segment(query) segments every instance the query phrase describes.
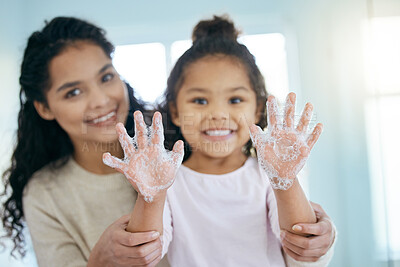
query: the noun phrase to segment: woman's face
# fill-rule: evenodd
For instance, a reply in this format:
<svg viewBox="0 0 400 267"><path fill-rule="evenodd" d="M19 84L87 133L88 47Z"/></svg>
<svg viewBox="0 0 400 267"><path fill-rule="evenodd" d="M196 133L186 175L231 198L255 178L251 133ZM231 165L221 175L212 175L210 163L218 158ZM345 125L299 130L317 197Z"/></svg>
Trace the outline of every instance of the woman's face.
<svg viewBox="0 0 400 267"><path fill-rule="evenodd" d="M90 142L96 144L113 142L117 140L117 135L115 129L116 122L126 123L129 107L129 101L126 88L112 64L111 60L99 46L86 42L77 42L69 47L60 54L51 60L49 65L50 83L50 88L46 95L48 106L39 103L35 103L36 108L41 116L45 119L50 120L55 119L66 132L69 136L76 149L86 145Z"/></svg>

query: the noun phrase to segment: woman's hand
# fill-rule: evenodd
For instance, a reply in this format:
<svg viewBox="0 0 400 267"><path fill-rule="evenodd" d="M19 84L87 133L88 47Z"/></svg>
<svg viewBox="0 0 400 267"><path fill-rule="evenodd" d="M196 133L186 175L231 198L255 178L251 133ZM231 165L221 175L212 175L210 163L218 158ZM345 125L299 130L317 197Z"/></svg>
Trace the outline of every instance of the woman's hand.
<svg viewBox="0 0 400 267"><path fill-rule="evenodd" d="M88 260L88 267L109 266L117 267L134 266L154 266L161 260L162 248L160 237L158 232L129 233L125 230L127 226L130 217L129 215L125 215L109 226L103 233L93 249Z"/></svg>
<svg viewBox="0 0 400 267"><path fill-rule="evenodd" d="M116 158L107 153L103 154L103 162L107 165L115 169L124 174L132 185L144 198L147 202L151 202L158 193L167 189L172 185L178 168L182 162L184 151L182 141L177 141L174 146L172 152L166 151L163 144L164 140L161 115L158 111L154 114L152 126L147 128L140 111L134 112L135 128L135 136L132 141L121 122L115 126L119 135L119 140L125 155L124 161Z"/></svg>
<svg viewBox="0 0 400 267"><path fill-rule="evenodd" d="M335 230L332 222L329 216L325 212L320 205L310 202L315 212L317 219L317 223L299 223L295 225L301 228L293 227L293 230L297 233L303 235L299 235L285 231L281 231L281 237L283 249L287 254L297 261L314 262L318 260L321 256L325 255L332 245L335 238ZM306 235L308 236L301 236Z"/></svg>
<svg viewBox="0 0 400 267"><path fill-rule="evenodd" d="M294 123L295 103L296 95L290 92L286 100L283 123L278 123L277 115L278 111L276 100L274 96L269 96L267 102L268 124L266 133L258 126L254 125L250 126L251 138L257 150L258 159L260 164L266 172L273 188L276 189L286 190L292 186L293 182L297 175L304 165L309 155L312 148L322 132L322 124L317 124L312 133L307 133L308 125L310 121L313 107L310 103L306 104L298 125L295 129Z"/></svg>

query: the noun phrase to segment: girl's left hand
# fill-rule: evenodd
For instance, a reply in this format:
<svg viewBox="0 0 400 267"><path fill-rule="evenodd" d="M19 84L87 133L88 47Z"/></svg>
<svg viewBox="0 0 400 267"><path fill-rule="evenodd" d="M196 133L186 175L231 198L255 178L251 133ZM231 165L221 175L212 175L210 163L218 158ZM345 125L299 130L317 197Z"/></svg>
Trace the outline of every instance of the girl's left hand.
<svg viewBox="0 0 400 267"><path fill-rule="evenodd" d="M178 168L182 163L184 151L183 141L177 141L174 146L172 151L166 151L163 144L164 140L162 121L161 114L157 111L153 117L153 122L151 128L147 128L140 111L134 112L135 128L135 136L132 140L127 133L125 128L121 122L116 125L120 143L124 151L125 158L122 160L112 156L108 153L103 154L103 162L107 165L117 170L125 175L138 193L142 195L147 202L151 202L156 195L161 191L166 191L173 183Z"/></svg>
<svg viewBox="0 0 400 267"><path fill-rule="evenodd" d="M251 138L256 148L259 162L267 174L274 189L286 190L290 188L306 161L312 148L318 139L322 131L323 125L318 123L311 134L306 133L311 118L313 106L308 102L305 107L298 126L295 129L294 122L295 104L296 94L290 93L287 97L285 107L285 112L282 124L278 123L277 115L278 111L276 100L274 96L269 96L267 102L268 124L266 133L258 126L254 125L250 126Z"/></svg>

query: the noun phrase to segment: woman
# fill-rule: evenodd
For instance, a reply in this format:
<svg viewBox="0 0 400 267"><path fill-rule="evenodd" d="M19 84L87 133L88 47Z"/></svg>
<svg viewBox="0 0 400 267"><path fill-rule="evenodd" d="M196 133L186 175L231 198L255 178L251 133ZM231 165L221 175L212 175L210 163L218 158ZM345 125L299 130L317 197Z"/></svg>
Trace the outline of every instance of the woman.
<svg viewBox="0 0 400 267"><path fill-rule="evenodd" d="M72 18L60 18L52 19L42 31L33 33L29 39L25 52L21 68L20 85L21 108L18 119L18 140L12 159L12 165L4 175L6 187L12 193L5 203L3 223L9 237L13 238L15 245L14 249L23 255L23 218L25 218L30 230L39 266L103 266L108 265L127 266L148 264L153 267L160 259L160 239L153 232L130 234L124 230L129 217L120 215L127 214L132 210L136 197L136 192L127 185L123 176L116 173L102 163L101 156L104 151L111 150L114 155L123 155L114 127L117 122L124 122L128 128L132 128L132 119L129 115L135 110L143 110L143 104L134 98L132 89L120 79L111 62L111 55L115 48L106 40L103 30L87 22Z"/></svg>
<svg viewBox="0 0 400 267"><path fill-rule="evenodd" d="M107 151L120 159L123 155L115 129L116 122L125 123L126 128L133 134L133 110L144 110L143 104L134 97L132 88L122 81L112 65L111 56L115 48L105 37L103 30L87 22L74 18L58 17L49 22L41 31L35 32L29 38L22 63L20 80L21 90L20 94L21 106L18 118L18 137L10 168L4 174L6 192L10 193L5 203L2 219L6 234L15 244L13 252L24 255L24 238L22 232L25 219L29 228L39 266L155 266L161 257L161 245L158 232L130 233L125 230L130 216L120 216L131 212L135 203L137 194L123 176L102 163L102 154ZM322 210L320 223L304 225L302 232L319 231L318 235L312 239L287 233L287 248L300 260L316 259L324 254L332 242L332 224ZM304 243L309 243L310 247L304 247Z"/></svg>

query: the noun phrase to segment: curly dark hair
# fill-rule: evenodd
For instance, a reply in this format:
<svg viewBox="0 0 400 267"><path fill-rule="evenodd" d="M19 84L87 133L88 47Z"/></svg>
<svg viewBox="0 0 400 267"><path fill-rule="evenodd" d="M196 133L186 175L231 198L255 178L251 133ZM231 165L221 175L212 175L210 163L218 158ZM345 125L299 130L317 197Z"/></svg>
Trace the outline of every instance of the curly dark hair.
<svg viewBox="0 0 400 267"><path fill-rule="evenodd" d="M267 127L266 112L266 103L268 95L265 86L264 79L260 71L255 62L255 58L249 51L245 45L239 43L237 40L239 33L236 29L233 22L226 16L214 16L209 20L202 20L195 26L192 35L193 44L177 61L171 72L167 82L167 88L164 94L163 102L157 107L164 115L165 145L170 151L173 147L174 143L179 140L183 140L185 149L184 161L190 157L191 151L190 146L181 133L180 128L173 123L171 115L170 105L176 105L176 101L179 89L182 85L185 78L185 71L190 65L207 56L216 56L220 55L232 57L237 60L245 67L253 90L255 91L260 114L260 119L258 125L262 128ZM251 140L249 140L242 150L248 156L255 154Z"/></svg>
<svg viewBox="0 0 400 267"><path fill-rule="evenodd" d="M50 86L49 65L52 59L61 53L67 48L77 42L82 41L89 42L100 47L110 59L114 51L114 46L106 39L104 30L86 21L71 17L57 17L46 23L42 30L34 32L29 38L24 54L21 66L21 74L19 79L20 87L20 109L18 117L17 143L11 159L11 165L3 174L3 181L5 189L2 195L6 197L1 215L5 234L2 238L11 238L15 244L10 254L14 257L25 257L25 240L23 234L24 225L23 216L24 218L22 199L24 188L35 172L47 165L53 168L59 168L65 164L73 152L73 146L68 135L55 120L51 121L42 119L37 112L33 103L37 101L47 105L45 96ZM126 84L129 92L130 109L126 125L129 134L133 135L133 121L132 114L134 110L144 111L144 103L135 98L132 87Z"/></svg>

